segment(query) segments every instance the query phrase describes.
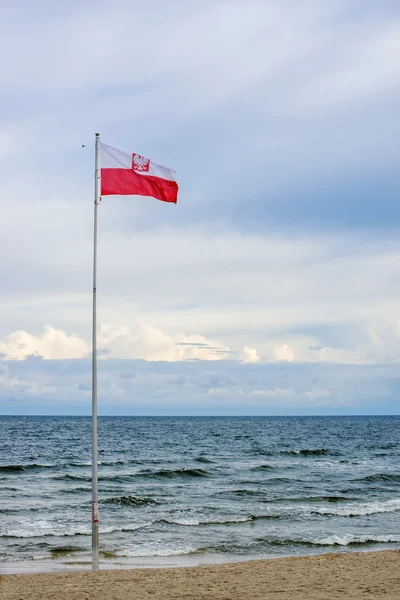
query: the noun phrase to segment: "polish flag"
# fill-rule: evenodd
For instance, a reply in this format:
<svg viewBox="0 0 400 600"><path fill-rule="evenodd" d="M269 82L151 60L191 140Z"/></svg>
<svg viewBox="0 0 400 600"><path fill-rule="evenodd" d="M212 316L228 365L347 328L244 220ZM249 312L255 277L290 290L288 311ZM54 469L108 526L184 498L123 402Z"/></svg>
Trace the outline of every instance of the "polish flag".
<svg viewBox="0 0 400 600"><path fill-rule="evenodd" d="M171 169L156 164L149 160L135 153L131 154L100 143L101 187L101 196L110 195L134 195L149 196L162 201L177 203L178 186L175 180L175 172Z"/></svg>

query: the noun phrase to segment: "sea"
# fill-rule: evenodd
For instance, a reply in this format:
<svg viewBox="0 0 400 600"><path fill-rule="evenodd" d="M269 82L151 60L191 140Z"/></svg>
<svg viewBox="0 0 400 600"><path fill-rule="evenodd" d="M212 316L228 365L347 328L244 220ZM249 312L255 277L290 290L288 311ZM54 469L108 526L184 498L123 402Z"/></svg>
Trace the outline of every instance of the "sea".
<svg viewBox="0 0 400 600"><path fill-rule="evenodd" d="M100 564L107 568L190 565L332 552L369 551L400 548L400 416L349 417L99 417L99 486ZM0 572L13 572L90 568L91 550L91 417L7 417L0 417Z"/></svg>

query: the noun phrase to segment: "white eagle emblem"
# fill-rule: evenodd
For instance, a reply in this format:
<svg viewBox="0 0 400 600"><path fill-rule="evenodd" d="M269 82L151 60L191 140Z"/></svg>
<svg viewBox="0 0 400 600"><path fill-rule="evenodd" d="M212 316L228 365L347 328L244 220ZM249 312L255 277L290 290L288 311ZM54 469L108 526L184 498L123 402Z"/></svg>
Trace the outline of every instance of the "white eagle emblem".
<svg viewBox="0 0 400 600"><path fill-rule="evenodd" d="M137 154L133 153L132 160L132 169L136 171L143 172L149 172L150 160L141 156Z"/></svg>

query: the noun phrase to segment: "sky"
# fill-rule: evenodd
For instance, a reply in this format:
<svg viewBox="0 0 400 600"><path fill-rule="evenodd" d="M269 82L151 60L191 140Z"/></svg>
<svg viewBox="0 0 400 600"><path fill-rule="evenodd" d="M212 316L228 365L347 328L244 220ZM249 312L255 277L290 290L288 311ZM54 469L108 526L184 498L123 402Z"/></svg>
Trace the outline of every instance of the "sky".
<svg viewBox="0 0 400 600"><path fill-rule="evenodd" d="M223 415L400 414L400 178L398 164L400 129L400 4L395 0L179 0L54 2L17 0L8 6L0 21L0 48L4 58L0 88L1 253L0 272L0 414L91 414L91 349L94 153L94 132L99 131L103 142L125 151L138 153L176 170L180 190L177 206L142 197L104 197L99 207L98 282L99 415Z"/></svg>

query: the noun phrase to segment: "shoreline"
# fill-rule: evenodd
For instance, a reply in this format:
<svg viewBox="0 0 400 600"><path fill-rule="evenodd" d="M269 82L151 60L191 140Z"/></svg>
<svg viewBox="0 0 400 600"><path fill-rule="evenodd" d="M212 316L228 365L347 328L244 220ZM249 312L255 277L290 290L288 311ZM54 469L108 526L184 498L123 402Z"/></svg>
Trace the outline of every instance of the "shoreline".
<svg viewBox="0 0 400 600"><path fill-rule="evenodd" d="M300 600L346 598L352 599L381 597L387 600L398 600L400 596L400 550L382 550L378 551L348 552L253 560L198 566L144 568L104 569L97 573L76 570L48 573L5 574L0 576L0 590L2 600L68 600L113 600L118 598L141 600L149 595L155 600L190 599L241 600L246 596L254 600L263 599Z"/></svg>
<svg viewBox="0 0 400 600"><path fill-rule="evenodd" d="M350 549L345 547L333 550L308 552L300 554L269 554L264 555L250 554L246 556L231 554L188 554L161 556L128 557L124 556L109 558L100 557L100 569L105 571L146 569L150 570L210 567L244 563L297 558L309 558L330 555L377 553L388 552L400 552L400 545L396 544L393 548L380 548ZM33 575L57 573L91 572L91 554L88 553L80 556L69 555L54 557L45 557L33 560L0 562L0 577L6 575Z"/></svg>
<svg viewBox="0 0 400 600"><path fill-rule="evenodd" d="M400 545L396 544L391 548L384 547L380 548L350 549L346 547L321 551L307 552L299 554L269 554L264 555L254 554L243 555L231 554L186 554L162 556L145 556L129 557L123 556L111 558L100 557L100 570L126 570L149 569L149 570L190 568L219 566L242 563L284 559L314 557L330 555L357 554L387 552L400 552ZM0 577L4 575L29 575L72 572L91 572L91 554L88 553L80 556L69 555L54 557L45 557L33 560L0 562Z"/></svg>

